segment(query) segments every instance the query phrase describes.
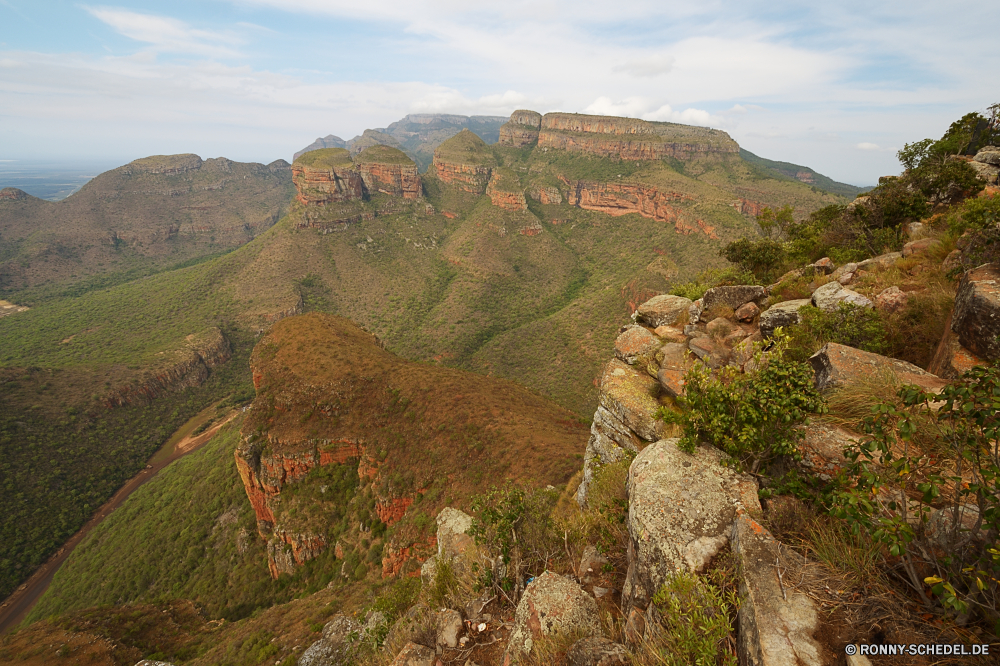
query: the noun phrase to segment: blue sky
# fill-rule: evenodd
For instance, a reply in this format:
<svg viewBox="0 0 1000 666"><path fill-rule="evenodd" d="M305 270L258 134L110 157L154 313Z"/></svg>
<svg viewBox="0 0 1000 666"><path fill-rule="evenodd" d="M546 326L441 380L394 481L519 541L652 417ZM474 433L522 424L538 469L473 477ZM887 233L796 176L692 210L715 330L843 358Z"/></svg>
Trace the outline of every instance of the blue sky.
<svg viewBox="0 0 1000 666"><path fill-rule="evenodd" d="M506 115L516 108L612 114L713 126L729 132L742 146L764 157L804 164L841 181L865 185L900 169L894 152L906 142L941 135L952 120L1000 100L1000 75L995 34L1000 3L952 1L802 3L780 2L561 1L373 0L225 0L89 3L55 0L0 0L0 159L91 160L120 164L150 154L185 152L265 162L290 154L329 132L347 138L415 112Z"/></svg>

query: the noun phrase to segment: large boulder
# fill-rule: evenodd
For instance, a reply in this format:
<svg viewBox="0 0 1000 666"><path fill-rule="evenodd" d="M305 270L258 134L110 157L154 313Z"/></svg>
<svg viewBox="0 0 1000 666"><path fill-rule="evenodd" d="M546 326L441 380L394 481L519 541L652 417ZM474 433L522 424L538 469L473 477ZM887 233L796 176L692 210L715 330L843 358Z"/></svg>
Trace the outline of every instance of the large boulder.
<svg viewBox="0 0 1000 666"><path fill-rule="evenodd" d="M960 281L956 295L954 312L952 322L952 329L958 336L961 345L981 358L991 361L1000 360L1000 297L1000 267L988 264L966 272Z"/></svg>
<svg viewBox="0 0 1000 666"><path fill-rule="evenodd" d="M908 257L923 252L925 252L935 247L940 245L940 241L932 238L923 238L911 241L905 244L902 251L902 257Z"/></svg>
<svg viewBox="0 0 1000 666"><path fill-rule="evenodd" d="M833 312L837 311L839 304L843 302L862 307L872 307L872 302L866 297L861 294L847 288L836 281L831 281L819 287L813 292L811 300L812 305L826 312Z"/></svg>
<svg viewBox="0 0 1000 666"><path fill-rule="evenodd" d="M720 306L736 310L746 303L752 302L758 305L767 297L767 290L762 286L741 285L737 286L725 286L715 287L707 290L701 299L703 303L702 310L707 311Z"/></svg>
<svg viewBox="0 0 1000 666"><path fill-rule="evenodd" d="M654 328L661 326L685 326L688 322L688 312L692 304L690 299L679 296L665 294L656 296L647 301L639 306L636 312L636 320Z"/></svg>
<svg viewBox="0 0 1000 666"><path fill-rule="evenodd" d="M897 286L891 286L881 291L875 298L874 303L874 307L882 311L891 313L898 311L906 307L909 297L907 293L903 291Z"/></svg>
<svg viewBox="0 0 1000 666"><path fill-rule="evenodd" d="M986 146L978 151L974 159L975 162L986 164L989 164L1000 167L1000 147L996 146Z"/></svg>
<svg viewBox="0 0 1000 666"><path fill-rule="evenodd" d="M619 335L615 342L615 357L632 366L642 359L651 357L658 349L661 344L657 337L646 328L642 326L635 325L629 327Z"/></svg>
<svg viewBox="0 0 1000 666"><path fill-rule="evenodd" d="M949 382L910 363L835 343L828 343L811 357L809 361L815 372L815 386L820 391L854 385L869 379L874 375L890 372L901 384L914 384L928 391L938 392Z"/></svg>
<svg viewBox="0 0 1000 666"><path fill-rule="evenodd" d="M408 643L391 662L390 666L434 666L436 658L436 654L434 650L426 646L415 643Z"/></svg>
<svg viewBox="0 0 1000 666"><path fill-rule="evenodd" d="M741 599L739 611L739 632L737 644L739 663L751 666L818 666L836 662L836 656L829 653L812 637L821 625L817 606L805 593L797 591L792 584L802 565L803 557L777 542L768 531L748 516L740 515L732 526L731 539L733 551L740 558L739 591ZM784 570L783 577L789 583L782 583L776 573L775 562Z"/></svg>
<svg viewBox="0 0 1000 666"><path fill-rule="evenodd" d="M582 590L579 585L567 578L551 572L545 572L528 585L516 609L513 629L511 633L504 659L505 664L515 663L531 652L535 642L544 637L570 636L574 634L601 635L601 628L596 601Z"/></svg>
<svg viewBox="0 0 1000 666"><path fill-rule="evenodd" d="M804 437L799 448L802 456L801 465L810 469L816 474L825 480L830 480L842 468L847 464L844 453L845 448L853 442L860 440L861 436L837 426L814 419L808 422L804 429Z"/></svg>
<svg viewBox="0 0 1000 666"><path fill-rule="evenodd" d="M416 604L408 609L391 627L383 643L383 650L390 655L396 655L409 643L416 643L425 644L431 642L437 631L437 614L423 604Z"/></svg>
<svg viewBox="0 0 1000 666"><path fill-rule="evenodd" d="M338 615L325 625L322 632L322 638L315 642L305 650L298 660L298 666L335 666L346 665L354 663L357 642L354 640L365 628L348 616Z"/></svg>
<svg viewBox="0 0 1000 666"><path fill-rule="evenodd" d="M770 338L777 327L787 327L798 324L800 320L799 310L803 307L810 304L810 299L796 299L777 303L769 308L760 315L759 326L761 335L766 338Z"/></svg>
<svg viewBox="0 0 1000 666"><path fill-rule="evenodd" d="M684 376L694 363L694 357L689 353L686 345L679 343L666 343L661 349L662 358L657 376L661 388L672 397L682 396L684 392Z"/></svg>
<svg viewBox="0 0 1000 666"><path fill-rule="evenodd" d="M665 432L665 424L653 417L659 405L657 398L659 391L658 381L644 372L640 372L618 359L613 359L606 367L602 378L599 396L599 404L645 441L657 441Z"/></svg>
<svg viewBox="0 0 1000 666"><path fill-rule="evenodd" d="M465 560L467 555L471 554L475 549L474 539L467 533L472 524L472 517L457 509L445 506L437 516L437 537L438 553L424 562L421 568L421 579L424 584L432 584L437 575L437 570L440 562L448 562L455 569L461 570L466 564Z"/></svg>
<svg viewBox="0 0 1000 666"><path fill-rule="evenodd" d="M627 614L633 608L646 609L654 595L672 573L682 570L701 572L726 543L733 522L740 513L760 510L757 482L721 464L726 455L713 447L700 446L690 455L677 447L678 439L665 439L649 446L639 453L630 466L627 483L629 498L627 525L630 540L628 572L622 594L623 608Z"/></svg>

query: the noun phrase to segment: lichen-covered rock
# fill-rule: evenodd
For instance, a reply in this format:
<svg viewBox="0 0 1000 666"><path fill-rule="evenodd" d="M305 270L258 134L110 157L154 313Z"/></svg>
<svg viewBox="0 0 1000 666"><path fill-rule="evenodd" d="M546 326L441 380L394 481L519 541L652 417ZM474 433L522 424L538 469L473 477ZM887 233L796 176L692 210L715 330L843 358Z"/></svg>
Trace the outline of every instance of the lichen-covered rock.
<svg viewBox="0 0 1000 666"><path fill-rule="evenodd" d="M760 308L756 303L750 302L739 307L734 314L735 319L742 322L752 322L760 313Z"/></svg>
<svg viewBox="0 0 1000 666"><path fill-rule="evenodd" d="M298 666L339 666L353 663L355 653L356 639L364 628L348 616L338 615L324 626L321 638L304 651L297 661Z"/></svg>
<svg viewBox="0 0 1000 666"><path fill-rule="evenodd" d="M874 374L890 372L903 384L915 384L928 391L938 392L946 385L947 381L907 362L879 355L836 343L828 343L811 357L809 361L815 372L816 388L821 391L855 384L869 379Z"/></svg>
<svg viewBox="0 0 1000 666"><path fill-rule="evenodd" d="M699 359L711 368L716 369L723 367L727 363L729 358L728 351L722 343L717 343L709 335L704 335L699 337L694 337L689 340L688 345L691 352Z"/></svg>
<svg viewBox="0 0 1000 666"><path fill-rule="evenodd" d="M514 623L504 659L505 664L514 663L531 652L535 642L544 637L556 637L584 633L590 635L601 635L601 628L596 601L571 580L555 573L545 572L534 580L526 589L516 609Z"/></svg>
<svg viewBox="0 0 1000 666"><path fill-rule="evenodd" d="M655 419L653 415L659 405L656 399L660 390L657 381L644 372L640 372L616 358L607 365L602 378L598 403L645 441L657 441L666 430L663 422Z"/></svg>
<svg viewBox="0 0 1000 666"><path fill-rule="evenodd" d="M932 238L921 238L923 239L914 240L909 242L904 245L902 252L902 257L908 257L918 253L925 252L934 247L940 245L940 241Z"/></svg>
<svg viewBox="0 0 1000 666"><path fill-rule="evenodd" d="M1000 181L1000 167L990 163L977 161L973 161L968 163L976 173L979 178L989 184L994 185Z"/></svg>
<svg viewBox="0 0 1000 666"><path fill-rule="evenodd" d="M866 297L861 294L847 288L834 280L819 287L812 293L811 304L825 312L836 312L841 302L857 306L871 308L873 303Z"/></svg>
<svg viewBox="0 0 1000 666"><path fill-rule="evenodd" d="M735 311L746 303L753 302L759 305L767 296L767 291L763 286L740 285L738 286L722 286L712 288L706 291L702 299L703 303L702 310L707 311L719 306L728 307Z"/></svg>
<svg viewBox="0 0 1000 666"><path fill-rule="evenodd" d="M664 294L653 297L639 306L636 312L638 321L654 328L662 326L682 326L688 323L687 314L693 302L689 299L674 295Z"/></svg>
<svg viewBox="0 0 1000 666"><path fill-rule="evenodd" d="M421 567L421 580L426 584L431 584L436 577L439 562L449 562L452 567L461 569L464 565L463 558L471 551L475 549L474 539L467 533L472 524L472 517L460 510L450 507L445 507L439 513L436 519L437 527L437 541L438 551L436 555L427 559Z"/></svg>
<svg viewBox="0 0 1000 666"><path fill-rule="evenodd" d="M645 443L617 417L602 406L599 405L595 412L591 430L584 456L583 478L576 494L576 500L581 507L585 507L589 485L592 481L595 467L601 464L616 462L622 459L626 451L637 452Z"/></svg>
<svg viewBox="0 0 1000 666"><path fill-rule="evenodd" d="M456 610L450 609L444 609L437 614L437 634L436 643L440 646L450 648L454 648L458 646L460 637L463 630L463 625L461 613Z"/></svg>
<svg viewBox="0 0 1000 666"><path fill-rule="evenodd" d="M683 332L683 330L675 327L665 325L654 328L654 334L668 342L686 342L687 337Z"/></svg>
<svg viewBox="0 0 1000 666"><path fill-rule="evenodd" d="M668 343L661 348L662 359L658 373L657 378L662 388L672 397L682 396L684 392L684 376L694 363L694 358L688 351L686 345L679 343Z"/></svg>
<svg viewBox="0 0 1000 666"><path fill-rule="evenodd" d="M630 465L627 484L629 499L627 526L630 540L628 572L622 594L623 609L647 608L652 597L672 573L681 570L700 572L726 543L733 522L740 513L760 509L757 482L721 465L725 454L712 447L698 447L693 454L684 453L677 445L678 439L665 439L646 447Z"/></svg>
<svg viewBox="0 0 1000 666"><path fill-rule="evenodd" d="M812 269L813 274L828 275L834 271L836 267L833 262L829 257L824 257L809 265L808 268Z"/></svg>
<svg viewBox="0 0 1000 666"><path fill-rule="evenodd" d="M821 421L811 420L804 428L804 437L799 447L802 457L801 464L805 467L809 468L817 475L832 477L847 463L844 454L845 448L853 442L859 440L860 436L844 429Z"/></svg>
<svg viewBox="0 0 1000 666"><path fill-rule="evenodd" d="M810 304L810 299L796 299L777 303L769 308L760 315L759 326L761 335L766 338L770 338L776 328L793 326L800 322L799 309Z"/></svg>
<svg viewBox="0 0 1000 666"><path fill-rule="evenodd" d="M897 286L891 286L880 292L876 297L874 303L875 308L887 312L895 312L904 308L908 302L908 294L904 292Z"/></svg>
<svg viewBox="0 0 1000 666"><path fill-rule="evenodd" d="M639 360L653 355L659 347L660 343L656 336L643 326L629 326L615 341L615 357L633 366Z"/></svg>
<svg viewBox="0 0 1000 666"><path fill-rule="evenodd" d="M435 661L436 654L434 650L426 646L411 642L406 645L392 661L390 666L433 666Z"/></svg>
<svg viewBox="0 0 1000 666"><path fill-rule="evenodd" d="M813 636L819 627L819 615L815 603L805 594L785 583L784 592L774 569L775 562L783 563L787 570L800 564L802 557L790 549L780 547L768 531L745 514L735 521L730 535L733 551L740 557L740 587L739 632L737 646L740 663L752 666L818 666L835 662L835 657L826 652Z"/></svg>
<svg viewBox="0 0 1000 666"><path fill-rule="evenodd" d="M594 636L581 639L573 644L566 653L566 658L570 666L624 666L629 663L627 650L621 644L615 643L606 638L599 636Z"/></svg>
<svg viewBox="0 0 1000 666"><path fill-rule="evenodd" d="M983 359L994 361L1000 358L1000 301L1000 268L988 264L966 272L961 279L956 295L952 326L952 330L958 335L961 345Z"/></svg>

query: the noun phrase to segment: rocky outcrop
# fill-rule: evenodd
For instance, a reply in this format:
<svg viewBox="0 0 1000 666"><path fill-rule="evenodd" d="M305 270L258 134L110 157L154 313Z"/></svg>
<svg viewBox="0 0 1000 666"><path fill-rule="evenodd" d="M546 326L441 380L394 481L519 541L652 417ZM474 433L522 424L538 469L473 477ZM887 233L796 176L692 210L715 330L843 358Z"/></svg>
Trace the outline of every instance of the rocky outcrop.
<svg viewBox="0 0 1000 666"><path fill-rule="evenodd" d="M427 559L421 567L421 579L426 584L432 584L436 577L439 563L446 562L452 567L453 571L461 571L466 567L468 558L476 553L476 547L473 539L468 533L472 525L472 517L461 511L450 507L445 507L436 518L437 528L436 538L437 546L437 554Z"/></svg>
<svg viewBox="0 0 1000 666"><path fill-rule="evenodd" d="M596 601L570 579L551 572L545 572L528 585L515 611L514 625L504 656L505 666L516 663L532 652L535 643L546 637L556 638L576 635L600 635L602 631Z"/></svg>
<svg viewBox="0 0 1000 666"><path fill-rule="evenodd" d="M418 199L422 194L422 187L416 164L400 150L387 146L378 145L368 148L356 156L355 162L368 192L379 192L408 199Z"/></svg>
<svg viewBox="0 0 1000 666"><path fill-rule="evenodd" d="M980 150L974 158L969 164L976 172L979 177L991 185L996 185L1000 180L1000 147L993 146L989 146Z"/></svg>
<svg viewBox="0 0 1000 666"><path fill-rule="evenodd" d="M640 305L636 310L635 320L654 328L662 326L682 327L689 322L689 311L692 304L691 300L685 297L667 294L663 294L652 298Z"/></svg>
<svg viewBox="0 0 1000 666"><path fill-rule="evenodd" d="M435 662L436 654L434 650L426 646L416 643L411 642L406 645L392 661L390 666L433 666Z"/></svg>
<svg viewBox="0 0 1000 666"><path fill-rule="evenodd" d="M700 218L695 218L677 204L694 200L688 195L670 192L662 192L652 186L639 183L615 183L579 180L581 181L566 181L569 191L567 203L588 210L592 210L615 216L637 213L647 218L674 225L676 231L685 235L697 232L703 233L714 239L718 238L713 227Z"/></svg>
<svg viewBox="0 0 1000 666"><path fill-rule="evenodd" d="M942 338L928 367L927 371L946 379L955 379L959 377L965 372L976 366L986 365L983 360L961 345L958 335L952 329L953 315L949 315Z"/></svg>
<svg viewBox="0 0 1000 666"><path fill-rule="evenodd" d="M702 302L701 309L703 313L722 307L731 309L735 311L743 305L751 302L759 305L767 296L767 292L764 287L751 285L739 285L735 286L726 286L714 287L706 291L701 300Z"/></svg>
<svg viewBox="0 0 1000 666"><path fill-rule="evenodd" d="M176 155L158 155L137 159L121 168L127 175L146 174L178 175L200 169L204 161L196 154L178 154Z"/></svg>
<svg viewBox="0 0 1000 666"><path fill-rule="evenodd" d="M984 265L965 273L960 281L956 295L951 329L958 335L961 345L979 357L991 361L1000 360L1000 297L1000 267L993 265Z"/></svg>
<svg viewBox="0 0 1000 666"><path fill-rule="evenodd" d="M200 334L188 336L184 348L170 352L161 352L163 359L159 368L149 372L139 380L113 390L102 399L104 406L110 408L141 402L149 402L164 392L199 386L208 378L211 369L227 362L231 357L231 347L219 328L212 328Z"/></svg>
<svg viewBox="0 0 1000 666"><path fill-rule="evenodd" d="M297 200L304 205L317 205L362 199L364 195L364 182L360 173L356 170L347 150L339 148L330 148L304 153L292 166L293 182L297 191Z"/></svg>
<svg viewBox="0 0 1000 666"><path fill-rule="evenodd" d="M581 639L572 645L565 655L569 666L625 666L630 663L629 656L623 645L613 642L602 636L594 636Z"/></svg>
<svg viewBox="0 0 1000 666"><path fill-rule="evenodd" d="M508 122L499 129L499 145L521 148L537 142L541 124L542 116L536 112L525 110L514 111Z"/></svg>
<svg viewBox="0 0 1000 666"><path fill-rule="evenodd" d="M298 660L298 666L344 666L353 663L359 636L363 627L348 616L337 615L323 627L322 638L315 642L305 650Z"/></svg>
<svg viewBox="0 0 1000 666"><path fill-rule="evenodd" d="M871 300L859 293L845 287L837 281L831 281L821 286L814 291L811 298L812 305L826 312L836 312L841 302L858 307L872 308L873 304Z"/></svg>
<svg viewBox="0 0 1000 666"><path fill-rule="evenodd" d="M654 413L659 405L656 398L659 392L659 385L648 373L640 371L617 359L613 359L606 367L602 377L599 398L599 404L629 429L645 441L650 442L658 440L665 431L665 424L654 417Z"/></svg>
<svg viewBox="0 0 1000 666"><path fill-rule="evenodd" d="M485 142L469 130L463 130L443 143L435 150L432 164L436 176L443 182L457 186L460 190L479 195L484 193L489 182L496 161Z"/></svg>
<svg viewBox="0 0 1000 666"><path fill-rule="evenodd" d="M526 211L527 207L524 191L516 174L508 168L500 167L493 170L485 192L490 198L493 205L508 211Z"/></svg>
<svg viewBox="0 0 1000 666"><path fill-rule="evenodd" d="M556 204L561 204L563 201L563 197L560 191L557 187L534 184L528 188L528 193L531 198L545 205Z"/></svg>
<svg viewBox="0 0 1000 666"><path fill-rule="evenodd" d="M29 194L17 188L8 187L0 189L0 201L13 201L26 200L32 198Z"/></svg>
<svg viewBox="0 0 1000 666"><path fill-rule="evenodd" d="M759 324L761 335L766 338L773 336L775 329L779 327L788 327L800 323L801 318L799 312L801 308L811 304L810 299L796 299L777 303L770 307L760 315Z"/></svg>
<svg viewBox="0 0 1000 666"><path fill-rule="evenodd" d="M629 365L634 365L643 360L652 357L662 344L656 336L646 328L642 326L630 326L615 339L615 356Z"/></svg>
<svg viewBox="0 0 1000 666"><path fill-rule="evenodd" d="M678 571L701 572L727 542L734 522L743 512L760 510L757 483L750 477L744 477L722 464L725 454L712 447L698 447L692 455L680 450L677 439L667 439L648 446L638 454L629 469L628 482L629 505L627 523L629 538L629 567L622 593L622 605L626 615L634 607L645 611L655 594L670 575Z"/></svg>
<svg viewBox="0 0 1000 666"><path fill-rule="evenodd" d="M688 159L696 155L715 154L738 154L739 147L727 134L718 130L666 123L657 123L627 118L559 113L550 113L543 116L538 141L538 148L572 151L630 160L656 160L668 157Z"/></svg>
<svg viewBox="0 0 1000 666"><path fill-rule="evenodd" d="M809 361L815 372L816 388L821 391L855 384L881 374L888 373L894 376L901 384L914 384L927 391L938 392L946 385L947 381L909 363L836 343L828 343L811 357Z"/></svg>

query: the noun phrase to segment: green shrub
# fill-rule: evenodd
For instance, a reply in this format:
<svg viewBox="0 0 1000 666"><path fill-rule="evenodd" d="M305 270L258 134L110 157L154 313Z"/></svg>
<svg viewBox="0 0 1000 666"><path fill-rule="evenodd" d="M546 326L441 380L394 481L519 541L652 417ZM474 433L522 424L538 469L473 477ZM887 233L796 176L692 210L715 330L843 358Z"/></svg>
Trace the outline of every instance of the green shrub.
<svg viewBox="0 0 1000 666"><path fill-rule="evenodd" d="M900 559L906 579L929 607L931 603L924 586L929 586L941 605L961 615L980 614L1000 636L1000 432L1000 367L976 367L935 395L910 385L898 390L899 403L882 401L874 406L862 426L868 437L844 451L850 463L845 470L843 486L834 499L836 514L847 520L853 532L887 545L890 554ZM941 450L929 453L914 445L921 428L931 428ZM960 512L968 515L966 520L956 519ZM931 404L944 404L935 411Z"/></svg>
<svg viewBox="0 0 1000 666"><path fill-rule="evenodd" d="M737 367L728 366L713 374L705 365L698 363L685 375L686 396L679 400L683 408L680 415L661 407L660 418L682 425L684 433L678 445L690 453L701 442L706 442L726 452L741 465L755 473L779 455L799 456L798 443L804 435L796 426L803 422L808 414L821 412L825 409L823 400L813 386L813 371L807 364L790 359L787 355L789 337L779 327L765 352L763 343L755 344L753 359L745 365L749 370L742 374Z"/></svg>
<svg viewBox="0 0 1000 666"><path fill-rule="evenodd" d="M720 255L737 266L746 273L752 274L757 282L764 284L772 283L779 275L788 257L783 243L769 238L754 239L742 238L726 245L720 251Z"/></svg>
<svg viewBox="0 0 1000 666"><path fill-rule="evenodd" d="M886 329L880 314L873 309L842 302L838 304L836 312L825 312L809 304L799 309L800 324L790 329L790 354L795 360L804 361L826 343L832 342L849 346L879 354L886 354L889 350L890 346Z"/></svg>
<svg viewBox="0 0 1000 666"><path fill-rule="evenodd" d="M687 666L691 664L721 664L734 666L737 662L736 655L726 649L724 643L733 631L728 608L737 605L737 598L734 592L723 593L710 583L697 575L685 572L672 575L654 596L653 603L658 612L663 630L643 646L642 651L651 653L655 662L669 666Z"/></svg>

